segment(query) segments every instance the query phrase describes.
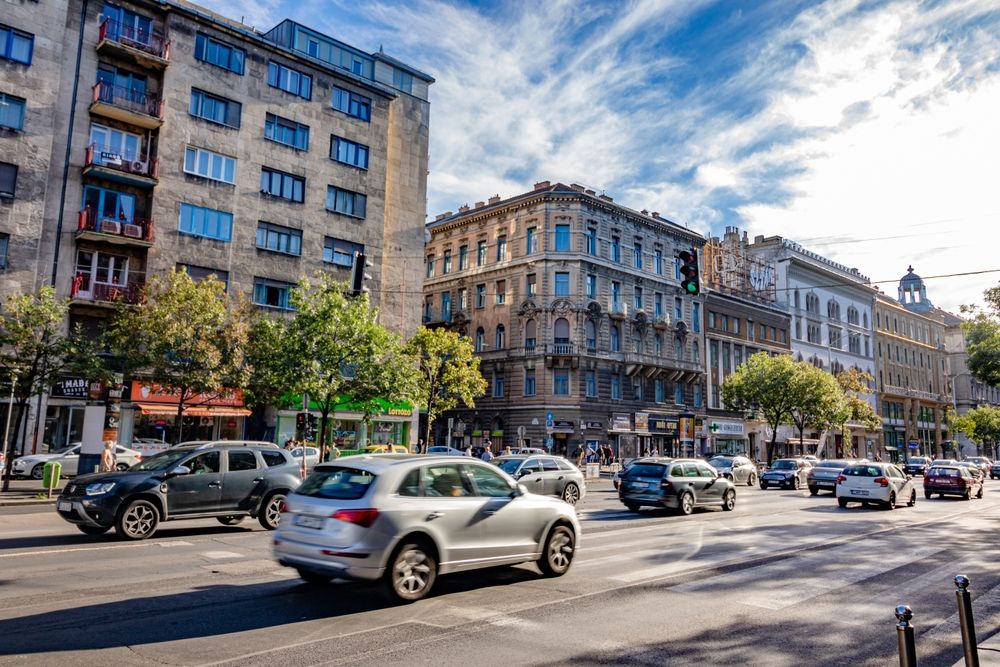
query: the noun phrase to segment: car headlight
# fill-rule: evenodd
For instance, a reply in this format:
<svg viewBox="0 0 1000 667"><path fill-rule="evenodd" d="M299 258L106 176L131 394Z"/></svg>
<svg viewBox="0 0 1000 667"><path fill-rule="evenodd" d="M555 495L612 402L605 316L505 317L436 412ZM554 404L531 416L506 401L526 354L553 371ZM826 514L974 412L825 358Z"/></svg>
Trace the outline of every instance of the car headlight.
<svg viewBox="0 0 1000 667"><path fill-rule="evenodd" d="M114 482L102 482L88 485L85 490L85 495L99 495L107 493L114 489L117 484Z"/></svg>

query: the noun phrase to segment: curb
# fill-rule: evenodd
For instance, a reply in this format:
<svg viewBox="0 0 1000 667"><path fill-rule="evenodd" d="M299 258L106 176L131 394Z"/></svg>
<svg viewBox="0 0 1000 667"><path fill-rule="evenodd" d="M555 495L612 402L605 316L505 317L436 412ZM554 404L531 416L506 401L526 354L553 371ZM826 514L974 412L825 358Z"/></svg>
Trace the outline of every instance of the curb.
<svg viewBox="0 0 1000 667"><path fill-rule="evenodd" d="M0 494L0 507L12 507L54 504L56 501L58 496L54 495L51 499L47 498L39 499L31 497L9 498L3 497L3 494Z"/></svg>

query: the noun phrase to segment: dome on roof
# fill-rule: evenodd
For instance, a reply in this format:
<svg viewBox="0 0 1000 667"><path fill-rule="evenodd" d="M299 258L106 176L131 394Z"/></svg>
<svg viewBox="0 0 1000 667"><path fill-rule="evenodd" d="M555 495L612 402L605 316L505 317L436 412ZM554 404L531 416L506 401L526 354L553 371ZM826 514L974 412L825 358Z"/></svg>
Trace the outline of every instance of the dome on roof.
<svg viewBox="0 0 1000 667"><path fill-rule="evenodd" d="M922 282L922 279L919 275L915 274L912 265L907 268L907 274L902 277L900 281L901 283L906 282Z"/></svg>
<svg viewBox="0 0 1000 667"><path fill-rule="evenodd" d="M898 300L901 305L908 310L916 312L927 312L934 306L928 299L925 285L923 279L913 271L913 267L909 265L907 274L900 279L898 291Z"/></svg>

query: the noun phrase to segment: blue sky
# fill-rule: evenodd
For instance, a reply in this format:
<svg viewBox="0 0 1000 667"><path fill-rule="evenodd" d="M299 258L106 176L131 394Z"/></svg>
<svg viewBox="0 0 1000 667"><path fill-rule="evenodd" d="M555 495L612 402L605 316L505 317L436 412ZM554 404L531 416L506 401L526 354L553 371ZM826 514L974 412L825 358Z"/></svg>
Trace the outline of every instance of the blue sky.
<svg viewBox="0 0 1000 667"><path fill-rule="evenodd" d="M892 296L909 263L924 277L1000 268L1000 203L997 198L1000 151L1000 6L996 0L857 0L748 2L695 0L627 2L494 2L298 0L201 0L208 8L266 30L288 16L369 52L379 48L433 75L428 212L430 216L498 194L505 198L526 191L538 180L582 183L632 208L652 210L703 233L719 234L730 224L755 234L783 235L868 275ZM930 300L949 309L980 300L983 288L998 284L1000 273L927 280Z"/></svg>

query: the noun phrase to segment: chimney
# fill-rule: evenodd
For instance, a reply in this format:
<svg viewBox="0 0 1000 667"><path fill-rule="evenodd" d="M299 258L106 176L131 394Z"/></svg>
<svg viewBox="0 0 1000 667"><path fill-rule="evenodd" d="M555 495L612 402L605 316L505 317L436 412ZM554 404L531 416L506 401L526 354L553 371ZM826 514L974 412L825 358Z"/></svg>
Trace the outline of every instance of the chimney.
<svg viewBox="0 0 1000 667"><path fill-rule="evenodd" d="M647 209L643 209L642 208L641 213L643 216L647 216L649 215L649 211Z"/></svg>
<svg viewBox="0 0 1000 667"><path fill-rule="evenodd" d="M570 184L570 188L578 192L584 192L585 188L582 185L573 183L574 184Z"/></svg>
<svg viewBox="0 0 1000 667"><path fill-rule="evenodd" d="M501 196L500 198L499 194L494 194L493 196L488 199L488 203L491 205L499 203L501 200ZM547 181L546 184L548 183Z"/></svg>
<svg viewBox="0 0 1000 667"><path fill-rule="evenodd" d="M485 203L481 201L477 202L476 202L474 206L475 209L479 209L485 206Z"/></svg>
<svg viewBox="0 0 1000 667"><path fill-rule="evenodd" d="M655 211L650 214L653 218L659 218L660 216L659 212L655 212Z"/></svg>
<svg viewBox="0 0 1000 667"><path fill-rule="evenodd" d="M447 213L444 213L436 215L435 220L435 221L439 221L447 217Z"/></svg>
<svg viewBox="0 0 1000 667"><path fill-rule="evenodd" d="M764 241L764 236L762 235L757 235L754 240L754 244L758 244L758 243L762 244Z"/></svg>
<svg viewBox="0 0 1000 667"><path fill-rule="evenodd" d="M459 208L459 213L465 213L469 211L470 207L466 204L460 207Z"/></svg>
<svg viewBox="0 0 1000 667"><path fill-rule="evenodd" d="M589 189L585 189L584 191L586 194L594 196L597 193L593 190Z"/></svg>
<svg viewBox="0 0 1000 667"><path fill-rule="evenodd" d="M536 191L544 189L549 188L551 185L550 181L545 181L535 182L533 190Z"/></svg>
<svg viewBox="0 0 1000 667"><path fill-rule="evenodd" d="M599 199L609 202L613 202L613 198L605 194L601 194L600 196L599 194Z"/></svg>

